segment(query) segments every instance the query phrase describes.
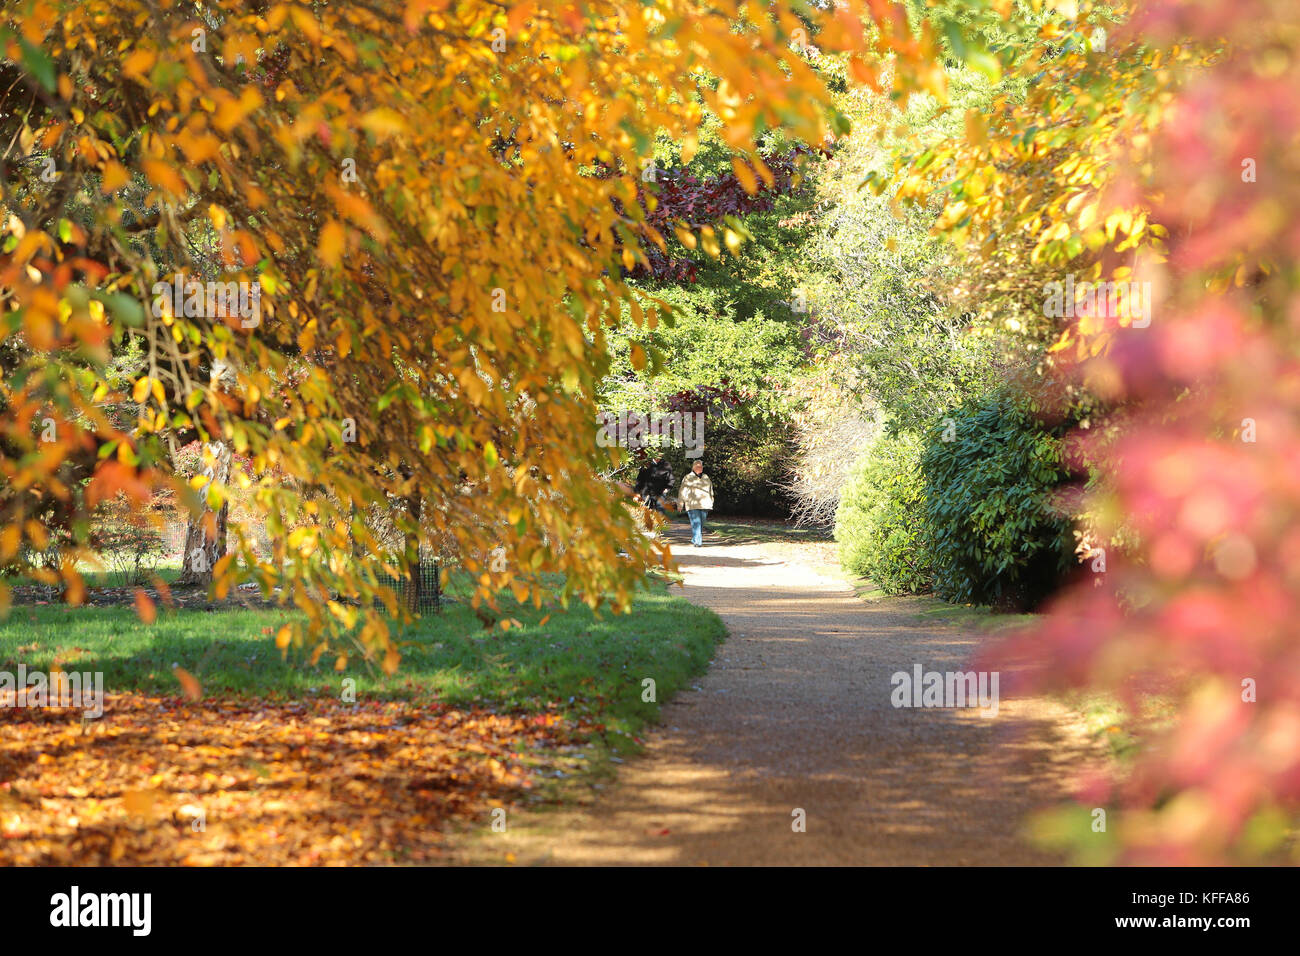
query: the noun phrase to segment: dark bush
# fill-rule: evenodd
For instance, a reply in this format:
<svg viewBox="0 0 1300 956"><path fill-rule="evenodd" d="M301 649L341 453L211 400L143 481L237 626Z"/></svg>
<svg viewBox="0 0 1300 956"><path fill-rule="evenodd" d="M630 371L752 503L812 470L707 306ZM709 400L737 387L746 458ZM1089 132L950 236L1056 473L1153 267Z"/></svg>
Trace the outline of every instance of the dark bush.
<svg viewBox="0 0 1300 956"><path fill-rule="evenodd" d="M1045 424L1024 394L1009 385L959 407L929 430L921 464L925 485L925 530L934 565L934 592L952 602L988 604L1007 609L1029 610L1057 588L1074 563L1072 523L1052 508L1051 493L1064 479L1061 438L1069 426L1067 421Z"/></svg>
<svg viewBox="0 0 1300 956"><path fill-rule="evenodd" d="M784 518L790 513L790 497L782 485L792 451L793 429L787 422L758 419L735 425L714 420L707 428L703 460L715 491L715 510L718 514ZM672 497L693 462L681 447L666 447L663 454L673 471Z"/></svg>

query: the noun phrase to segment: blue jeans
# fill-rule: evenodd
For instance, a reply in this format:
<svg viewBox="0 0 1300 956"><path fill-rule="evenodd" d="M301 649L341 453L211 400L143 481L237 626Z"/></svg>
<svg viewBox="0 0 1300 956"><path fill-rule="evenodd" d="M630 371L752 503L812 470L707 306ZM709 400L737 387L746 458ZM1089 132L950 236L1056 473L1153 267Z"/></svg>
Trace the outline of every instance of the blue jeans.
<svg viewBox="0 0 1300 956"><path fill-rule="evenodd" d="M702 532L703 524L707 511L703 509L689 509L688 514L691 524L693 545L702 545Z"/></svg>

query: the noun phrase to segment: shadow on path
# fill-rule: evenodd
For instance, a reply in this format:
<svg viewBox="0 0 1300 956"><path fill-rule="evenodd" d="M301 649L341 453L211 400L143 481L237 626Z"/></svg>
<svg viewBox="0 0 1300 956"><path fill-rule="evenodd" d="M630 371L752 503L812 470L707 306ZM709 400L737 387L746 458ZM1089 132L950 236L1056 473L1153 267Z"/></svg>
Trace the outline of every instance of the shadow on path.
<svg viewBox="0 0 1300 956"><path fill-rule="evenodd" d="M679 528L669 529L689 600L717 611L730 631L706 676L663 708L661 725L648 735L646 755L621 767L618 782L584 808L533 816L511 831L507 847L521 863L1002 865L1061 862L1019 838L1027 812L1065 798L1075 774L1099 754L1074 715L1046 699L1002 701L997 716L980 716L980 710L893 708L891 675L920 663L924 670L964 670L980 638L955 626L923 619L886 601L864 604L848 585L768 555L757 545L711 545L695 550ZM802 810L806 833L791 827Z"/></svg>

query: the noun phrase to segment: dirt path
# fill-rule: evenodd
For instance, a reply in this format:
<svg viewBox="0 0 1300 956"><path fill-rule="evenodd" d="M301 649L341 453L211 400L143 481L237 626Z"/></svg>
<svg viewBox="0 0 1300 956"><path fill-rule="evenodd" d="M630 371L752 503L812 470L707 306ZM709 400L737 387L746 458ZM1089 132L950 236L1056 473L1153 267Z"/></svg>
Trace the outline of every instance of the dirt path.
<svg viewBox="0 0 1300 956"><path fill-rule="evenodd" d="M713 545L697 550L674 531L674 551L683 567L687 599L716 610L730 630L708 673L664 708L662 724L647 737L647 754L620 767L619 780L587 805L511 820L510 833L480 840L489 860L565 864L851 864L990 865L1058 862L1018 837L1026 812L1060 798L1082 762L1099 755L1071 713L1047 700L1002 701L996 718L982 718L974 710L893 708L890 677L895 671L963 669L978 639L963 629L917 616L908 601L865 603L846 585L761 545ZM806 833L791 829L796 808L806 813Z"/></svg>

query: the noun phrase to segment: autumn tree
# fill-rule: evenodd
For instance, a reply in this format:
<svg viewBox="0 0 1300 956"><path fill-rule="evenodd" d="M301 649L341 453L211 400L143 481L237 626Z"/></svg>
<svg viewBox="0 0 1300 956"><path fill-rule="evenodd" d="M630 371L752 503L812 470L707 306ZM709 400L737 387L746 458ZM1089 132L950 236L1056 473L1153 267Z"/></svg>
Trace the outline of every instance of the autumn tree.
<svg viewBox="0 0 1300 956"><path fill-rule="evenodd" d="M645 562L655 560L613 491L596 476L609 457L596 446L593 391L606 366L604 329L630 304L631 322L653 324L619 276L665 242L637 201L638 173L657 133L690 143L705 108L719 117L749 189L774 179L753 145L760 130L779 127L810 143L841 127L819 78L790 47L807 22L780 8L733 2L594 3L415 0L402 4L213 3L167 6L124 0L96 3L23 0L0 9L3 62L0 127L6 146L0 281L5 307L0 562L20 562L21 544L48 538L51 502L71 529L90 508L121 491L141 501L157 486L173 485L193 515L219 511L228 497L220 465L182 486L168 469L168 435L181 431L250 459L253 478L239 470L278 553L258 556L251 528L231 521L229 554L214 563L216 593L247 577L303 610L319 650L383 649L387 667L398 661L372 594L398 610L381 572L407 573L413 549L382 547L358 516L368 507L420 499L419 517L401 517L405 533L450 535L476 582L475 604L510 586L519 599L542 602L537 573L562 572L568 598L625 607ZM856 3L805 13L819 21L823 48L923 56L899 11L886 8L876 29ZM130 390L141 411L130 427L117 427L96 405L108 392L102 370L126 338L140 341L146 364ZM218 308L186 282L228 282L258 301L256 312ZM81 425L42 445L35 427L41 410ZM142 217L120 197L143 182ZM508 559L494 570L481 556L499 546ZM72 599L79 595L74 563L63 568ZM856 73L874 75L870 61L854 59Z"/></svg>

